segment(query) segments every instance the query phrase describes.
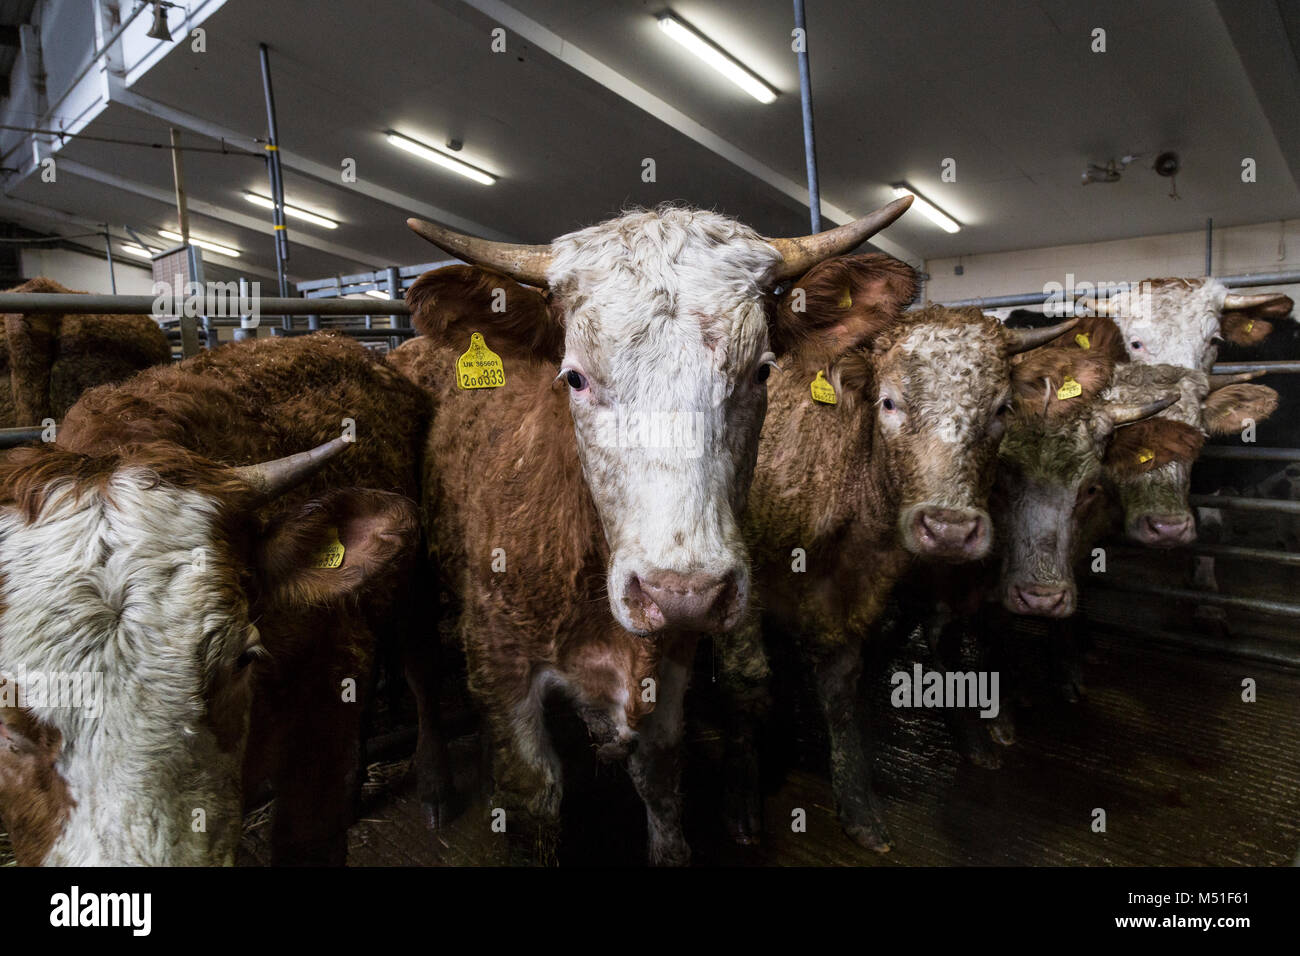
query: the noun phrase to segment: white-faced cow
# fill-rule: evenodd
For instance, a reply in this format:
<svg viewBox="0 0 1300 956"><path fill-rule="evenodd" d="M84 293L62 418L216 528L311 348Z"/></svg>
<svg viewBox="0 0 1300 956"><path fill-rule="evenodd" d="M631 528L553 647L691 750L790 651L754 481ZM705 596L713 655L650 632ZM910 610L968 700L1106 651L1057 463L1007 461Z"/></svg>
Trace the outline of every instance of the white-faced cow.
<svg viewBox="0 0 1300 956"><path fill-rule="evenodd" d="M358 777L359 731L369 686L375 632L396 616L398 589L413 593L411 571L420 543L416 462L428 419L427 397L355 343L333 336L238 343L86 393L69 412L55 443L14 449L0 459L0 810L21 863L197 865L233 863L244 796L270 778L278 798L272 841L278 862L342 863Z"/></svg>
<svg viewBox="0 0 1300 956"><path fill-rule="evenodd" d="M841 333L834 342L814 341L794 351L769 387L769 411L745 524L765 618L793 637L810 664L830 738L832 780L840 821L851 838L870 849L887 850L890 842L870 786L871 752L862 734L866 715L858 695L864 642L872 635L896 581L917 557L952 562L979 560L987 554L994 534L985 505L1012 392L1012 355L1044 343L1075 323L1036 330L1011 330L976 309L952 310L934 306L903 313L915 290L915 274L901 262L879 255L836 258L811 271L782 298L783 312L803 303L810 314L833 317ZM767 669L759 616L755 610L736 631L718 639L721 677L734 724L729 728L727 825L737 842L752 843L761 824L753 731L767 704ZM816 399L817 381L834 404Z"/></svg>
<svg viewBox="0 0 1300 956"><path fill-rule="evenodd" d="M495 749L496 806L506 810L510 848L517 858L549 862L555 855L562 784L561 766L543 723L546 696L565 695L581 715L603 757L626 755L629 772L647 808L650 861L678 865L690 859L681 828L678 760L685 690L699 633L733 626L746 609L750 593L748 558L738 519L749 490L772 364L796 343L842 336L833 316L775 313L769 290L861 242L905 211L910 196L852 224L816 236L771 241L723 215L677 206L634 212L533 248L487 243L414 220L412 227L437 245L481 267L452 267L423 275L407 294L422 336L394 352L391 361L434 394L435 416L426 457L426 515L444 567L459 575L463 634L473 690L486 713ZM467 390L458 386L458 362L476 334L503 360L504 386Z"/></svg>

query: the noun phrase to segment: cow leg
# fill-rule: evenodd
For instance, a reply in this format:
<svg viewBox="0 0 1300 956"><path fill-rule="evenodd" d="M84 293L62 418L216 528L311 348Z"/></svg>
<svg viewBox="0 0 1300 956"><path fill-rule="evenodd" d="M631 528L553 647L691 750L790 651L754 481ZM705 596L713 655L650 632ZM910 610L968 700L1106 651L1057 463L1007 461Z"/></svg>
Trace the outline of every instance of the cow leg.
<svg viewBox="0 0 1300 956"><path fill-rule="evenodd" d="M1001 755L990 734L986 721L975 708L942 708L943 718L959 752L970 764L987 769L998 769L1001 765ZM966 670L961 654L963 638L967 632L967 618L954 614L945 606L939 605L924 625L926 641L939 670L946 672Z"/></svg>
<svg viewBox="0 0 1300 956"><path fill-rule="evenodd" d="M771 699L770 684L771 673L762 637L761 621L757 615L752 615L733 632L714 636L721 691L724 702L724 733L723 802L724 824L733 841L741 845L758 844L763 827L761 782L756 735L770 708Z"/></svg>
<svg viewBox="0 0 1300 956"><path fill-rule="evenodd" d="M441 724L439 684L440 639L436 632L417 634L415 628L407 628L404 632L402 654L405 677L415 702L417 711L417 740L414 761L418 793L425 822L430 829L436 830L449 824L455 817L459 809L453 783L447 743Z"/></svg>
<svg viewBox="0 0 1300 956"><path fill-rule="evenodd" d="M642 721L635 746L627 760L628 772L646 807L648 831L648 861L654 866L687 866L690 861L690 850L683 833L681 824L682 798L680 791L681 747L684 725L684 700L694 656L695 639L688 639L680 649L681 654L663 658L659 663L655 710Z"/></svg>
<svg viewBox="0 0 1300 956"><path fill-rule="evenodd" d="M890 840L878 803L871 786L871 755L868 738L866 713L862 705L859 683L862 670L862 642L853 636L819 654L814 661L815 684L830 736L832 785L841 824L847 834L861 846L882 853L890 850Z"/></svg>

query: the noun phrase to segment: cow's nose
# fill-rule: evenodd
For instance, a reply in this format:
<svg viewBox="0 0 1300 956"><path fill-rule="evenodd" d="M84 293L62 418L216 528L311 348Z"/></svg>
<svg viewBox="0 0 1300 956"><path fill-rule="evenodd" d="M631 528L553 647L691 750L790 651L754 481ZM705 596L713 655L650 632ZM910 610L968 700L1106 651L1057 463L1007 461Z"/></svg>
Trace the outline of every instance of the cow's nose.
<svg viewBox="0 0 1300 956"><path fill-rule="evenodd" d="M1136 524L1136 537L1143 545L1159 547L1170 547L1190 543L1195 538L1194 522L1190 513L1144 515Z"/></svg>
<svg viewBox="0 0 1300 956"><path fill-rule="evenodd" d="M1012 587L1013 606L1011 609L1017 613L1054 617L1066 617L1071 609L1070 593L1069 589L1038 585Z"/></svg>
<svg viewBox="0 0 1300 956"><path fill-rule="evenodd" d="M625 600L634 617L650 632L670 627L705 631L729 628L735 624L741 610L736 575L733 571L721 574L699 571L688 574L666 569L657 569L640 576L634 575L628 583Z"/></svg>
<svg viewBox="0 0 1300 956"><path fill-rule="evenodd" d="M982 512L970 509L936 508L921 508L913 520L913 529L917 553L959 560L978 560L987 554L990 542L988 518Z"/></svg>

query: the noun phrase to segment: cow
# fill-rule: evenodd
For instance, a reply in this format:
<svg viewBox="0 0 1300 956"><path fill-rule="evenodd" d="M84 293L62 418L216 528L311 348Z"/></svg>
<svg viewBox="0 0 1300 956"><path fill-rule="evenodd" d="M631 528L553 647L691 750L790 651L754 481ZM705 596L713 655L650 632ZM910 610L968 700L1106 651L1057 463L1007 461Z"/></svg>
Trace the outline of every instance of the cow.
<svg viewBox="0 0 1300 956"><path fill-rule="evenodd" d="M3 315L5 336L0 342L0 375L8 378L9 388L0 387L0 427L36 426L48 419L60 420L82 392L96 385L122 381L141 369L171 361L171 349L164 332L150 316L141 315L44 315L15 313ZM49 278L37 277L6 291L14 293L75 293Z"/></svg>
<svg viewBox="0 0 1300 956"><path fill-rule="evenodd" d="M1009 330L977 309L926 308L902 312L915 293L915 273L885 255L835 258L812 269L782 298L783 311L803 301L810 313L834 316L858 333L833 343L814 342L793 352L769 389L769 406L745 526L762 605L730 633L715 640L731 724L727 733L727 825L734 841L754 843L761 826L754 730L767 708L768 669L761 634L763 617L792 636L810 667L830 736L832 783L841 824L855 843L883 853L890 842L870 784L871 751L861 732L866 718L858 691L864 644L873 634L895 583L917 557L956 562L980 560L990 548L993 530L985 507L996 453L1011 402L1011 357L1061 334L1074 320L1040 331ZM818 400L816 381L831 389Z"/></svg>
<svg viewBox="0 0 1300 956"><path fill-rule="evenodd" d="M1294 302L1283 293L1269 292L1250 294L1232 292L1214 278L1157 278L1142 280L1105 299L1086 297L1076 303L1114 320L1122 332L1124 349L1132 361L1144 364L1163 364L1209 372L1217 357L1219 345L1226 341L1245 346L1259 343L1274 331L1276 322L1290 315Z"/></svg>
<svg viewBox="0 0 1300 956"><path fill-rule="evenodd" d="M545 698L564 695L582 717L602 758L623 758L648 814L648 860L654 864L687 864L690 852L682 832L679 757L685 692L699 634L735 626L751 596L748 560L738 518L747 497L767 398L767 380L779 357L801 343L831 343L857 333L834 315L775 311L771 290L859 243L900 216L912 200L908 196L862 219L814 237L769 240L723 214L674 206L634 211L535 247L490 243L412 219L412 229L473 266L451 266L422 275L406 293L420 336L392 352L390 361L434 396L434 418L425 455L425 516L441 565L456 575L471 691L485 714L493 758L494 807L505 811L509 859L523 864L556 862L563 771L542 718Z"/></svg>
<svg viewBox="0 0 1300 956"><path fill-rule="evenodd" d="M0 811L21 863L56 865L203 865L233 863L244 800L269 777L278 795L271 843L275 863L342 863L359 775L360 733L376 639L395 628L399 610L421 599L412 579L422 547L418 509L419 451L429 420L428 397L357 343L329 334L237 343L88 392L69 410L55 442L9 450L0 462ZM68 692L50 694L55 680Z"/></svg>

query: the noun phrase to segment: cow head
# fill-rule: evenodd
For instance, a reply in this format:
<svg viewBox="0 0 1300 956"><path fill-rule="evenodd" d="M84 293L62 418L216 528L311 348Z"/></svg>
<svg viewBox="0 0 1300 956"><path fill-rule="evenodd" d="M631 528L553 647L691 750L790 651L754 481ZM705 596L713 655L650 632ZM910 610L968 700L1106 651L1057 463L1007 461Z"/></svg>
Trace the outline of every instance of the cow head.
<svg viewBox="0 0 1300 956"><path fill-rule="evenodd" d="M700 210L672 207L636 212L561 237L546 246L516 246L473 239L418 220L408 221L414 230L450 253L550 291L549 303L536 291L511 283L504 297L524 296L531 304L495 322L486 295L450 307L443 270L424 276L408 293L419 328L429 333L466 314L479 326L490 323L493 342L556 367L558 387L566 388L582 469L610 548L607 581L611 612L622 627L642 635L668 628L711 630L733 626L743 612L749 593L748 559L736 517L748 494L766 405L766 379L784 344L800 335L842 334L813 315L800 316L801 329L781 329L769 295L774 285L797 277L822 260L852 248L902 214L910 203L908 196L857 222L811 237L769 240L730 218ZM473 274L487 286L505 279L479 268Z"/></svg>
<svg viewBox="0 0 1300 956"><path fill-rule="evenodd" d="M373 578L416 553L419 515L405 497L346 489L297 505L275 498L346 447L337 439L310 452L242 469L221 466L168 442L128 445L96 458L49 446L11 451L0 465L0 742L0 815L9 827L21 863L59 865L192 865L232 863L242 824L241 772L256 670L274 664L304 610L355 597ZM338 567L324 567L319 554L336 536L345 551ZM339 688L322 688L323 701L339 696ZM270 527L258 515L280 510Z"/></svg>
<svg viewBox="0 0 1300 956"><path fill-rule="evenodd" d="M873 430L870 449L883 460L882 470L898 503L897 537L903 549L921 556L950 561L978 560L986 555L993 539L986 499L993 479L995 456L1011 406L1012 357L1049 340L1074 324L1072 320L1044 330L1012 330L977 309L952 309L930 306L902 314L869 334L861 344L828 363L830 379L846 412L859 402L867 402L873 413L862 425ZM819 293L831 309L836 285L847 287L845 270L871 267L871 257L853 257L845 262L833 261L814 270L792 292L806 285L810 294ZM820 363L814 354L801 371L804 378Z"/></svg>
<svg viewBox="0 0 1300 956"><path fill-rule="evenodd" d="M1002 536L1001 602L1012 613L1056 617L1070 616L1078 603L1073 565L1103 519L1103 455L1117 428L1149 417L1172 403L1175 396L1155 396L1144 404L1105 401L1102 397L1114 365L1100 352L1055 348L1036 351L1017 370L1015 407L1000 449L995 501L996 523Z"/></svg>
<svg viewBox="0 0 1300 956"><path fill-rule="evenodd" d="M1274 322L1291 314L1293 300L1281 293L1246 294L1231 292L1217 280L1205 278L1189 279L1163 278L1145 280L1107 299L1083 299L1080 303L1112 318L1121 329L1125 348L1131 361L1147 364L1164 364L1209 371L1217 358L1219 345L1225 340L1244 345L1257 343L1273 331Z"/></svg>
<svg viewBox="0 0 1300 956"><path fill-rule="evenodd" d="M1206 435L1237 434L1247 419L1262 421L1277 407L1277 393L1270 388L1241 383L1242 376L1212 375L1171 366L1126 364L1118 367L1107 397L1120 401L1137 401L1155 392L1177 393L1180 399L1157 417L1125 429L1107 451L1106 466L1124 512L1125 536L1141 544L1154 547L1173 547L1192 543L1196 538L1195 522L1188 502L1191 469Z"/></svg>

